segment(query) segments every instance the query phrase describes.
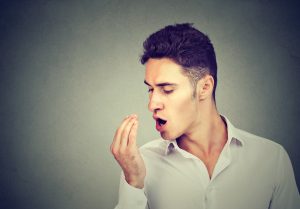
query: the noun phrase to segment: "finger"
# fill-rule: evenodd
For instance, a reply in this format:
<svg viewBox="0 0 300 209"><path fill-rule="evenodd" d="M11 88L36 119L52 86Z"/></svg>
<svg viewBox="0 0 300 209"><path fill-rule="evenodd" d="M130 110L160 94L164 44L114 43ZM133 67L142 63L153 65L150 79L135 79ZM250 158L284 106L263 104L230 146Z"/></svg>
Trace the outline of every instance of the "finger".
<svg viewBox="0 0 300 209"><path fill-rule="evenodd" d="M128 142L129 134L131 129L133 125L136 120L136 118L132 118L127 124L124 128L121 138L120 145L120 151L124 151L126 149Z"/></svg>
<svg viewBox="0 0 300 209"><path fill-rule="evenodd" d="M110 148L111 148L112 153L114 148L116 150L117 150L120 144L121 136L122 133L125 125L129 122L131 115L130 115L126 117L125 117L118 129L116 130L113 141Z"/></svg>
<svg viewBox="0 0 300 209"><path fill-rule="evenodd" d="M132 146L136 145L137 132L138 128L138 120L136 120L133 125L130 131L129 136L128 142L128 146Z"/></svg>
<svg viewBox="0 0 300 209"><path fill-rule="evenodd" d="M126 131L126 128L131 121L132 120L137 117L135 116L137 115L131 114L133 115L129 115L127 119L123 120L125 121L123 122L118 130L119 131L115 134L117 134L117 138L120 140L119 143L120 145L124 134L124 131Z"/></svg>
<svg viewBox="0 0 300 209"><path fill-rule="evenodd" d="M131 119L132 118L136 116L134 114L130 114L132 115L127 116L123 121L120 126L117 130L114 137L114 141L112 146L115 147L119 147L122 136L122 134L124 130L124 129Z"/></svg>

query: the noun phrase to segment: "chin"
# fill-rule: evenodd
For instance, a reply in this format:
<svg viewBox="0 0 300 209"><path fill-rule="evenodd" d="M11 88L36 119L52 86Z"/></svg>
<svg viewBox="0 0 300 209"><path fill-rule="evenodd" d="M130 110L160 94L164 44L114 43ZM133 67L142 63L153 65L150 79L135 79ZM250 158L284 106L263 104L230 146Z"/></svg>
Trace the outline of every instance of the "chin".
<svg viewBox="0 0 300 209"><path fill-rule="evenodd" d="M161 137L165 140L167 140L171 141L176 139L178 137L174 136L171 135L166 132L162 132L160 133Z"/></svg>

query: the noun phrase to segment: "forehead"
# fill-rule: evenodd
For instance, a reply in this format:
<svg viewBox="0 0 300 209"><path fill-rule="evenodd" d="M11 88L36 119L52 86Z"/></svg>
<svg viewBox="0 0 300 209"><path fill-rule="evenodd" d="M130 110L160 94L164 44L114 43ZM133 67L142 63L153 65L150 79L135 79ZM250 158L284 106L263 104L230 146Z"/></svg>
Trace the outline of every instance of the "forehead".
<svg viewBox="0 0 300 209"><path fill-rule="evenodd" d="M149 59L146 64L145 79L149 84L153 85L159 83L166 82L179 83L184 82L188 80L187 76L184 75L183 70L180 65L179 65L170 59L166 58L163 58L159 59Z"/></svg>

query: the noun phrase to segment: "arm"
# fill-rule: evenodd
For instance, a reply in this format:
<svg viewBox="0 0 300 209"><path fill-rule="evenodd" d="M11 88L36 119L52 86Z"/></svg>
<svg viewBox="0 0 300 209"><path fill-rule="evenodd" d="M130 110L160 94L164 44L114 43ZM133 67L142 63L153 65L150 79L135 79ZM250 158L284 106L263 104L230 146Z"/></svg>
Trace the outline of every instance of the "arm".
<svg viewBox="0 0 300 209"><path fill-rule="evenodd" d="M299 194L295 180L295 178L292 166L290 159L286 151L281 147L279 154L279 157L277 171L276 176L277 174L277 178L276 186L274 190L273 195L269 209L273 209L283 209L281 208L290 209L299 209L300 207L300 198Z"/></svg>
<svg viewBox="0 0 300 209"><path fill-rule="evenodd" d="M136 138L138 126L138 121L136 115L130 115L125 118L120 126L117 130L115 134L113 142L110 148L112 153L122 169L122 173L120 181L119 198L119 202L115 209L145 209L147 206L147 200L143 190L144 186L144 181L146 174L146 168L142 157L137 146L136 142Z"/></svg>
<svg viewBox="0 0 300 209"><path fill-rule="evenodd" d="M127 183L127 182L125 179L123 172L122 171L120 179L119 194L119 198L117 206L116 205L115 209L149 209L147 203L147 199L144 192L144 189L141 189L134 187Z"/></svg>

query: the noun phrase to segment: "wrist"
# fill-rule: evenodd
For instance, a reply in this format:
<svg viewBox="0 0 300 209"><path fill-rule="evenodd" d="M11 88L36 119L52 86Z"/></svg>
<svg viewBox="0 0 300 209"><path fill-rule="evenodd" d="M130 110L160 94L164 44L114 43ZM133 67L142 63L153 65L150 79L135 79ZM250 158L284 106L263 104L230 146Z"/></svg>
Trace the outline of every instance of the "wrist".
<svg viewBox="0 0 300 209"><path fill-rule="evenodd" d="M142 189L144 188L144 178L130 178L125 176L125 179L129 185L130 185L137 188Z"/></svg>

